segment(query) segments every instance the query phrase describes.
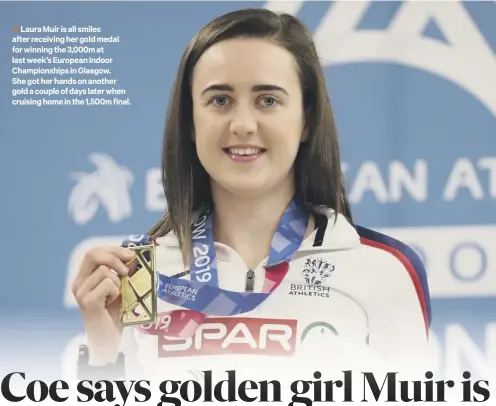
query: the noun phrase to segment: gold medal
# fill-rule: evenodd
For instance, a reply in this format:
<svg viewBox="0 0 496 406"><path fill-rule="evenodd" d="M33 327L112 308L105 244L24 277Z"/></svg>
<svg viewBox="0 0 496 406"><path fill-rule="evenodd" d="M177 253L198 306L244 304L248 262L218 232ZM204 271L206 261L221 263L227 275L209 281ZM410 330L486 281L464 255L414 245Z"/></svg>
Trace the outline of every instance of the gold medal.
<svg viewBox="0 0 496 406"><path fill-rule="evenodd" d="M123 277L121 283L121 295L122 299L121 316L121 321L124 326L146 324L155 322L157 318L157 311L156 288L157 281L155 253L155 245L153 244L127 247L135 253L134 258L126 264L127 266L137 261L137 270L134 274ZM146 254L149 258L147 261Z"/></svg>

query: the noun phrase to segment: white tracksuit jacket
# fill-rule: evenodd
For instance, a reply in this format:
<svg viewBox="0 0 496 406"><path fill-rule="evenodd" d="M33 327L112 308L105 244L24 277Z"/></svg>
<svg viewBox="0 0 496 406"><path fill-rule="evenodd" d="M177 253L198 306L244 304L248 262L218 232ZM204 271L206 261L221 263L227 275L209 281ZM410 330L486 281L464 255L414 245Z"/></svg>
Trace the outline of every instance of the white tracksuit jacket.
<svg viewBox="0 0 496 406"><path fill-rule="evenodd" d="M129 376L148 376L154 379L192 379L197 371L217 369L224 371L230 368L244 368L251 377L266 375L270 378L311 379L314 371L341 371L351 369L360 372L373 368L389 371L410 370L423 373L429 369L428 329L430 324L430 300L425 271L418 256L405 244L366 228L351 225L343 216L339 215L336 222L334 212L324 211L320 228L306 238L290 264L290 269L284 280L266 301L253 311L232 317L208 317L193 337L184 339L142 334L133 327L125 327L121 349L126 358L126 371ZM248 269L239 255L233 249L215 242L220 287L228 290L244 291ZM156 253L157 271L171 276L185 271L177 241L172 234L159 239ZM255 269L254 292L260 292L264 281L264 269L262 264ZM158 312L164 312L179 308L158 299ZM304 277L318 279L323 283L318 286L307 283Z"/></svg>

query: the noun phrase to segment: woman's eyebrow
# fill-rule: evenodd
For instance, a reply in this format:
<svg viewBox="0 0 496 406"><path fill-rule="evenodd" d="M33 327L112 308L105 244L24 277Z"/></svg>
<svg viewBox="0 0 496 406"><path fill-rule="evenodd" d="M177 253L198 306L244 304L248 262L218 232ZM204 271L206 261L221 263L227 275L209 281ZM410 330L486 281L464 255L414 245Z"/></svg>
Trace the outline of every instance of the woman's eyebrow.
<svg viewBox="0 0 496 406"><path fill-rule="evenodd" d="M265 91L279 91L289 95L287 91L283 88L279 86L275 85L267 84L260 84L252 87L252 91L256 92ZM223 91L234 92L234 87L229 84L214 84L207 87L202 91L202 95L210 91Z"/></svg>

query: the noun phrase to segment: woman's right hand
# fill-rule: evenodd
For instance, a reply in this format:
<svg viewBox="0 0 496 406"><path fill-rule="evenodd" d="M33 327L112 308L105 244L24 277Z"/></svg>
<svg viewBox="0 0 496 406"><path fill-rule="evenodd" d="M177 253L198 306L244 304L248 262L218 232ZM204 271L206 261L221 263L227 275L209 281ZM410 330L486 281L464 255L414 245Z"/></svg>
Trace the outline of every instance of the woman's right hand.
<svg viewBox="0 0 496 406"><path fill-rule="evenodd" d="M135 257L133 251L120 247L99 247L86 252L78 273L72 285L72 291L78 304L83 320L86 333L91 365L97 366L115 362L118 356L122 330L120 319L121 301L120 289L121 283L121 277L126 275L135 268L136 262L129 266L125 265Z"/></svg>

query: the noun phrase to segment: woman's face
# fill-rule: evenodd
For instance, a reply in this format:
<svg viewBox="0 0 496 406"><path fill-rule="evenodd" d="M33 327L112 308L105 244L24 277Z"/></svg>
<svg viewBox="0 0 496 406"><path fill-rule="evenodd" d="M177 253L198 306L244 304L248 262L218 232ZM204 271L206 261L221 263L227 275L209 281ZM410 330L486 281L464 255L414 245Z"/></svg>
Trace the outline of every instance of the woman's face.
<svg viewBox="0 0 496 406"><path fill-rule="evenodd" d="M304 131L304 119L302 93L295 60L287 50L263 39L239 39L225 40L214 45L202 55L194 69L192 83L194 138L199 159L213 181L212 187L219 187L232 193L262 194L284 185L292 187L292 168Z"/></svg>

